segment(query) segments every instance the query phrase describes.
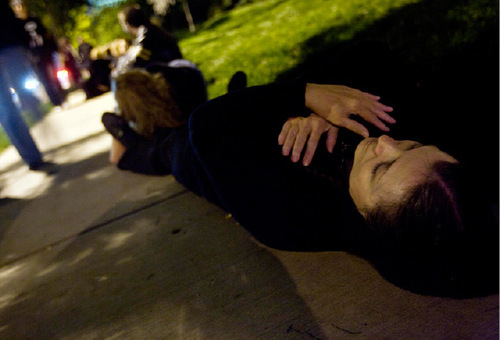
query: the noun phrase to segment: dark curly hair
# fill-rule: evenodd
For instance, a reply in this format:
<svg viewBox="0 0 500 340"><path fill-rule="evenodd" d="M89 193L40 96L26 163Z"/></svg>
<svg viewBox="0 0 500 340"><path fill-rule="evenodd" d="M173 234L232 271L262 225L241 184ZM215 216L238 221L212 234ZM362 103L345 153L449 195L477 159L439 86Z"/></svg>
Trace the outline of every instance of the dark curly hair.
<svg viewBox="0 0 500 340"><path fill-rule="evenodd" d="M151 24L148 18L145 14L138 6L134 5L132 6L127 6L123 8L120 12L120 14L129 25L133 27L147 26Z"/></svg>
<svg viewBox="0 0 500 340"><path fill-rule="evenodd" d="M121 115L126 121L135 123L137 131L139 134L147 138L152 138L157 128L176 128L188 124L184 116L177 103L175 90L160 72L154 74L142 69L132 69L118 76L116 80L116 89L115 96Z"/></svg>
<svg viewBox="0 0 500 340"><path fill-rule="evenodd" d="M490 294L498 291L498 212L489 203L484 201L481 192L482 184L473 178L468 170L461 163L439 162L434 165L426 181L414 187L399 204L382 206L368 213L365 219L373 233L374 243L372 258L374 264L388 280L401 287L418 293L454 297L467 297Z"/></svg>

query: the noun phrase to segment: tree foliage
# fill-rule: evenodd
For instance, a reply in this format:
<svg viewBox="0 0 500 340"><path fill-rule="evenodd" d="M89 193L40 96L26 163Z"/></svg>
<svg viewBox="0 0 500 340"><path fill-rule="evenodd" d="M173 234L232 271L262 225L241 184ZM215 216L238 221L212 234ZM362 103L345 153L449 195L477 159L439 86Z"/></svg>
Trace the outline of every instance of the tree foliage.
<svg viewBox="0 0 500 340"><path fill-rule="evenodd" d="M85 0L53 0L49 1L31 0L23 0L23 2L29 10L29 12L41 18L46 26L57 36L63 36L65 32L65 27L74 25L74 19L68 15L71 10L87 4Z"/></svg>
<svg viewBox="0 0 500 340"><path fill-rule="evenodd" d="M121 8L116 6L99 9L93 9L86 6L82 6L73 10L68 14L75 19L73 26L67 25L65 30L68 37L72 42L76 42L78 37L82 37L87 42L88 42L94 46L98 46L106 44L117 38L127 37L126 33L123 32L117 18L118 13Z"/></svg>
<svg viewBox="0 0 500 340"><path fill-rule="evenodd" d="M253 0L127 0L117 0L113 6L92 6L90 1L86 0L22 0L32 14L41 18L44 24L58 37L66 36L75 47L80 36L86 41L96 46L105 44L117 38L128 37L122 31L117 19L117 14L123 6L130 4L139 4L150 16L155 16L156 22L171 31L190 28L193 32L196 24L206 21L214 12L234 7L238 3L245 3Z"/></svg>

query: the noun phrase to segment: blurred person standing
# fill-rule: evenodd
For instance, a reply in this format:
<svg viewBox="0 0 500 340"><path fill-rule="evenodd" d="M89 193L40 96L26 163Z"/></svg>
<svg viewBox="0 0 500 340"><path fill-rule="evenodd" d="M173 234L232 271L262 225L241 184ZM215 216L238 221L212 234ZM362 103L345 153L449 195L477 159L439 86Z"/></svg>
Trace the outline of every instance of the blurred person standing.
<svg viewBox="0 0 500 340"><path fill-rule="evenodd" d="M78 62L79 57L77 52L72 46L68 38L67 37L63 37L59 39L59 50L63 60L62 65L68 71L70 80L72 85L79 87L81 83L82 79Z"/></svg>
<svg viewBox="0 0 500 340"><path fill-rule="evenodd" d="M24 162L29 166L30 170L39 170L46 171L49 164L43 161L42 155L30 134L29 129L24 121L18 108L15 104L10 89L11 85L8 74L7 69L13 67L9 61L17 58L16 62L19 63L26 57L23 46L25 41L29 39L24 30L21 22L15 18L14 14L6 2L0 3L0 123L11 142L17 150Z"/></svg>
<svg viewBox="0 0 500 340"><path fill-rule="evenodd" d="M29 15L28 10L21 0L11 0L11 6L16 16L24 24L24 30L28 33L30 38L28 47L29 46L38 76L44 85L47 93L51 101L54 105L59 106L64 102L66 95L57 78L56 70L56 66L58 46L51 32L46 29L38 18Z"/></svg>
<svg viewBox="0 0 500 340"><path fill-rule="evenodd" d="M112 41L109 46L109 50L111 55L111 64L112 68L116 67L120 58L127 54L127 52L130 46L130 42L128 40L121 38L119 38Z"/></svg>
<svg viewBox="0 0 500 340"><path fill-rule="evenodd" d="M90 43L84 41L84 40L81 36L79 37L78 38L78 46L77 50L79 59L78 58L79 66L80 70L83 77L83 78L87 79L91 75L89 73L91 61L91 51L93 47Z"/></svg>
<svg viewBox="0 0 500 340"><path fill-rule="evenodd" d="M124 32L131 34L134 39L125 56L121 58L114 72L113 77L132 67L138 67L143 68L156 62L167 63L176 59L182 59L182 54L175 38L169 32L154 24L150 20L142 11L138 6L127 6L119 12L118 19Z"/></svg>
<svg viewBox="0 0 500 340"><path fill-rule="evenodd" d="M90 51L90 62L88 72L89 70L88 78L83 82L82 87L86 94L87 99L93 98L111 90L111 74L112 60L109 46L101 46L95 47Z"/></svg>

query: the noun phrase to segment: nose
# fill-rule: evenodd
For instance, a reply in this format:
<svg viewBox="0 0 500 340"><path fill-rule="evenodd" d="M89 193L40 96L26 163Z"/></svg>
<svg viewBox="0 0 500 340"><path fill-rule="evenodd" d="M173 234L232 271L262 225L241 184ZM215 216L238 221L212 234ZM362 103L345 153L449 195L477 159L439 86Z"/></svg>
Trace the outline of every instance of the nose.
<svg viewBox="0 0 500 340"><path fill-rule="evenodd" d="M395 140L392 138L386 135L381 135L377 140L377 144L374 151L377 156L385 155L390 156L398 156L401 152Z"/></svg>

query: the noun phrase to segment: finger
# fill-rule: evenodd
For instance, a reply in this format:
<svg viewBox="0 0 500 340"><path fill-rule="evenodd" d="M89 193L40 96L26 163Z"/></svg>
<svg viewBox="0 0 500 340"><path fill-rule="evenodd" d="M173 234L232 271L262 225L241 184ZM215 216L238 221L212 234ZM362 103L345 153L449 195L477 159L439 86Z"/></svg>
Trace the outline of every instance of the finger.
<svg viewBox="0 0 500 340"><path fill-rule="evenodd" d="M362 94L370 100L374 101L376 103L386 111L390 112L394 109L393 108L384 104L380 102L381 97L376 95L371 94L366 92L362 92Z"/></svg>
<svg viewBox="0 0 500 340"><path fill-rule="evenodd" d="M298 131L298 127L294 124L289 130L286 136L286 138L283 144L282 151L283 156L288 156L294 144L296 135Z"/></svg>
<svg viewBox="0 0 500 340"><path fill-rule="evenodd" d="M389 123L395 123L396 121L393 117L388 114L388 112L393 112L393 107L389 106L386 105L378 101L382 98L379 96L373 95L369 93L363 92L363 93L369 100L369 106L373 108L370 109L380 118L384 120Z"/></svg>
<svg viewBox="0 0 500 340"><path fill-rule="evenodd" d="M378 118L383 120L388 123L392 124L396 123L396 120L391 116L387 113L383 111L378 111L376 114Z"/></svg>
<svg viewBox="0 0 500 340"><path fill-rule="evenodd" d="M394 110L395 109L391 106L386 105L379 102L376 102L377 106L383 110L385 112L393 112Z"/></svg>
<svg viewBox="0 0 500 340"><path fill-rule="evenodd" d="M349 130L364 137L369 137L369 132L366 127L359 123L351 119L346 118L342 120L340 124L338 124L339 126L344 127Z"/></svg>
<svg viewBox="0 0 500 340"><path fill-rule="evenodd" d="M361 91L362 94L369 98L377 101L381 99L381 97L376 95L374 95L370 93Z"/></svg>
<svg viewBox="0 0 500 340"><path fill-rule="evenodd" d="M372 124L381 130L386 132L390 130L388 126L377 116L379 115L381 111L377 112L372 110L372 108L368 107L369 108L364 108L357 113L357 115L361 117L366 121Z"/></svg>
<svg viewBox="0 0 500 340"><path fill-rule="evenodd" d="M313 129L311 133L307 142L307 145L306 150L303 157L303 162L302 162L304 166L308 166L312 161L313 158L323 131L319 129Z"/></svg>
<svg viewBox="0 0 500 340"><path fill-rule="evenodd" d="M386 132L390 130L388 126L386 125L379 119L375 116L373 116L369 119L366 120L371 123L381 130Z"/></svg>
<svg viewBox="0 0 500 340"><path fill-rule="evenodd" d="M283 145L286 139L286 137L291 127L291 123L288 121L286 122L285 122L280 133L278 137L278 143L279 145Z"/></svg>
<svg viewBox="0 0 500 340"><path fill-rule="evenodd" d="M387 113L389 112L393 112L393 108L380 103L376 103L375 108L371 110L381 119L387 122L392 124L396 123L396 121L392 116Z"/></svg>
<svg viewBox="0 0 500 340"><path fill-rule="evenodd" d="M326 146L329 153L333 153L334 147L335 147L338 135L338 128L334 126L332 126L328 131L327 133Z"/></svg>
<svg viewBox="0 0 500 340"><path fill-rule="evenodd" d="M309 124L307 124L300 129L295 139L295 143L294 144L291 158L292 162L296 162L299 160L303 150L306 142L311 131L311 128Z"/></svg>

